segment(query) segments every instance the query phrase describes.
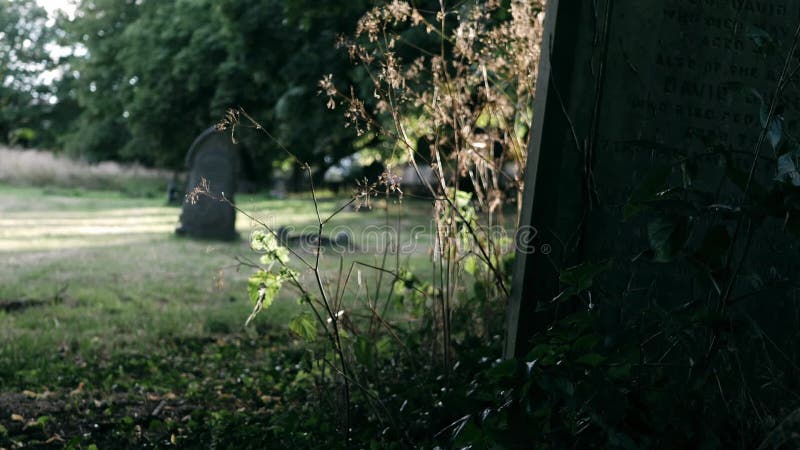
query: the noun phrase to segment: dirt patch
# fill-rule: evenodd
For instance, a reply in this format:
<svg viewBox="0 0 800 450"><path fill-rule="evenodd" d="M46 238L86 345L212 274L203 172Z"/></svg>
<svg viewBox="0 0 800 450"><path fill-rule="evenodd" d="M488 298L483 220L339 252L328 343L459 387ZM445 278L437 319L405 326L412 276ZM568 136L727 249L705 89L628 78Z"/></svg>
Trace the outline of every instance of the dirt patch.
<svg viewBox="0 0 800 450"><path fill-rule="evenodd" d="M19 300L0 300L0 311L11 312L19 311L27 309L32 307L43 306L52 302L45 301L41 300L27 300L21 299Z"/></svg>
<svg viewBox="0 0 800 450"><path fill-rule="evenodd" d="M41 299L26 299L4 300L0 299L0 311L11 312L18 312L33 307L38 307L52 305L61 303L65 298L64 294L65 294L67 287L65 286L58 291L52 298L47 300Z"/></svg>
<svg viewBox="0 0 800 450"><path fill-rule="evenodd" d="M101 442L113 437L123 435L132 442L152 442L156 434L162 435L161 439L170 439L172 432L165 428L164 423L180 424L188 421L194 411L201 407L171 394L163 395L143 392L133 396L125 394L97 396L84 392L82 386L75 390L37 393L26 391L22 393L0 393L0 447L20 445L37 448L61 448L70 443L89 441Z"/></svg>

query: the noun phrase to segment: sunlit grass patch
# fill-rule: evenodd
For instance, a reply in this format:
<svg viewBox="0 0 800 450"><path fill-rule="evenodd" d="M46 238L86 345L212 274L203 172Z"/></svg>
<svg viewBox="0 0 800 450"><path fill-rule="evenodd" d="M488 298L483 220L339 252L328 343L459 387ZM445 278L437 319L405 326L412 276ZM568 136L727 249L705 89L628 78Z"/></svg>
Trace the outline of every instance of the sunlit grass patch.
<svg viewBox="0 0 800 450"><path fill-rule="evenodd" d="M248 235L258 224L240 213L236 227L243 239L232 243L183 239L174 235L181 208L164 205L161 199L128 198L108 191L83 191L75 197L72 191L0 186L0 306L3 301L32 302L30 307L13 311L0 310L0 364L6 368L0 375L0 386L36 385L51 376L48 367L67 349L81 359L102 358L123 350L145 351L167 339L247 333L252 334L266 325L285 331L287 322L299 309L296 292L289 289L282 291L272 306L247 331L242 327L251 307L245 286L252 269L237 267L235 256L256 257L249 248ZM292 226L301 231L315 224L318 219L311 199L267 200L255 195L238 195L237 204L270 226ZM355 239L368 227L388 223L385 214L378 208L371 211L343 212L331 224L331 228L346 227ZM382 265L382 247L361 245L340 257L345 272L355 260ZM411 240L410 226L425 224L424 204L404 205L401 239ZM425 245L399 258L388 258L387 267L394 270L396 264L421 266L429 263ZM348 296L362 295L365 288L375 289L378 272L361 268L364 285L359 286L354 276L347 288ZM339 276L340 255L325 249L322 261L325 278L333 283ZM323 216L336 211L345 199L327 199L318 203ZM301 255L312 256L312 250L296 249ZM416 238L426 244L429 237ZM388 218L396 224L395 214Z"/></svg>

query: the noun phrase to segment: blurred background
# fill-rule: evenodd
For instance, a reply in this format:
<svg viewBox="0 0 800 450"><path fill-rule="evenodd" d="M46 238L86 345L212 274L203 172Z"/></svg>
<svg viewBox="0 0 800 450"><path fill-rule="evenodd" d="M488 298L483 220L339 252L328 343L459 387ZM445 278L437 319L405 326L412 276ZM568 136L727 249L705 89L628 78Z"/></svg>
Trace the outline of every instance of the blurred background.
<svg viewBox="0 0 800 450"><path fill-rule="evenodd" d="M63 1L6 0L2 2L0 53L2 71L0 140L13 147L49 149L90 162L108 161L129 162L169 170L181 170L188 146L199 132L223 118L227 108L241 106L266 125L279 143L294 150L301 159L316 161L319 177L343 158L373 146L343 128L340 113L328 110L317 97L318 83L324 74L335 72L345 83L358 86L365 76L350 65L346 53L335 48L336 36L354 30L356 20L368 10L369 2L253 1ZM281 168L287 157L272 140L243 135L251 160L247 170L251 180L262 186L270 182L274 168Z"/></svg>

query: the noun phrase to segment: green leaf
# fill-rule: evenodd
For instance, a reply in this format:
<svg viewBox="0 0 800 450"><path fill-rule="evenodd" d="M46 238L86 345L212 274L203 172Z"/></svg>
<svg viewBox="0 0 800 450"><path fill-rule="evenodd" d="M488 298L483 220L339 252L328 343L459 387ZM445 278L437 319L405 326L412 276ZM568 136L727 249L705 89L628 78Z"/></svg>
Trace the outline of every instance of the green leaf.
<svg viewBox="0 0 800 450"><path fill-rule="evenodd" d="M698 211L694 204L688 201L676 198L661 198L649 201L645 204L652 210L661 212L664 214L680 216L694 216L698 214Z"/></svg>
<svg viewBox="0 0 800 450"><path fill-rule="evenodd" d="M459 208L466 208L469 204L472 199L472 194L469 192L458 190L455 193L455 205Z"/></svg>
<svg viewBox="0 0 800 450"><path fill-rule="evenodd" d="M587 334L577 339L572 345L572 350L576 352L589 351L599 344L600 340L600 336L596 334Z"/></svg>
<svg viewBox="0 0 800 450"><path fill-rule="evenodd" d="M623 365L613 366L608 369L608 373L609 377L614 379L621 380L628 379L631 375L631 365L632 364L628 363Z"/></svg>
<svg viewBox="0 0 800 450"><path fill-rule="evenodd" d="M650 245L654 252L654 256L653 260L656 262L670 262L676 257L685 244L688 239L689 233L689 218L685 217L679 217L670 219L661 217L656 219L649 223L647 228L649 241Z"/></svg>
<svg viewBox="0 0 800 450"><path fill-rule="evenodd" d="M666 166L664 167L657 167L650 172L633 192L624 208L623 214L625 219L629 219L647 208L646 202L656 199L658 194L666 190L669 177L671 173L671 167Z"/></svg>
<svg viewBox="0 0 800 450"><path fill-rule="evenodd" d="M38 418L36 422L38 425L43 426L52 421L52 417L45 415L38 417Z"/></svg>
<svg viewBox="0 0 800 450"><path fill-rule="evenodd" d="M514 359L510 359L502 361L487 371L486 374L488 378L497 382L507 381L512 379L521 373L519 360Z"/></svg>
<svg viewBox="0 0 800 450"><path fill-rule="evenodd" d="M777 161L777 174L776 179L781 182L785 182L797 187L800 187L800 173L798 170L798 164L797 162L800 158L800 151L796 150L784 154L779 157Z"/></svg>
<svg viewBox="0 0 800 450"><path fill-rule="evenodd" d="M262 270L257 272L248 279L248 291L251 302L255 304L259 299L261 288L264 287L264 297L262 301L264 308L269 307L282 284L282 279L276 274Z"/></svg>
<svg viewBox="0 0 800 450"><path fill-rule="evenodd" d="M288 326L290 330L305 340L311 342L315 340L317 336L317 332L316 323L312 315L306 312L303 312L291 320Z"/></svg>
<svg viewBox="0 0 800 450"><path fill-rule="evenodd" d="M579 293L589 289L592 285L595 277L609 269L612 266L610 260L602 263L585 263L566 269L560 273L559 280L561 283L574 288L574 293Z"/></svg>
<svg viewBox="0 0 800 450"><path fill-rule="evenodd" d="M773 115L768 125L767 121L769 118L770 106L762 100L760 111L760 118L761 126L767 128L767 138L774 150L777 150L783 138L783 118L780 116Z"/></svg>
<svg viewBox="0 0 800 450"><path fill-rule="evenodd" d="M289 260L289 250L285 247L281 246L276 237L272 232L266 229L258 229L251 232L250 242L251 248L255 251L264 253L259 260L262 265L269 265L277 261L285 265Z"/></svg>
<svg viewBox="0 0 800 450"><path fill-rule="evenodd" d="M699 247L694 254L694 257L705 265L713 270L718 268L724 265L724 259L730 246L731 239L727 229L724 225L715 225L709 229Z"/></svg>
<svg viewBox="0 0 800 450"><path fill-rule="evenodd" d="M269 232L265 229L256 229L251 233L250 240L250 245L252 250L257 251L261 251L266 249L269 238Z"/></svg>
<svg viewBox="0 0 800 450"><path fill-rule="evenodd" d="M353 352L356 360L368 370L374 370L375 366L375 360L373 351L374 349L374 342L364 336L360 336L355 339L353 347Z"/></svg>
<svg viewBox="0 0 800 450"><path fill-rule="evenodd" d="M575 360L575 363L584 365L592 367L595 367L602 363L606 358L599 354L595 353L590 353L581 356Z"/></svg>
<svg viewBox="0 0 800 450"><path fill-rule="evenodd" d="M262 310L270 307L283 282L284 278L280 274L276 274L268 271L261 270L252 275L248 280L248 293L251 301L254 305L253 310L244 325L248 325L255 317Z"/></svg>
<svg viewBox="0 0 800 450"><path fill-rule="evenodd" d="M463 265L465 272L471 275L475 276L478 270L478 258L474 255L470 255L465 257L463 261Z"/></svg>
<svg viewBox="0 0 800 450"><path fill-rule="evenodd" d="M749 24L746 28L746 35L758 48L771 53L771 50L775 48L776 44L771 35L763 29Z"/></svg>

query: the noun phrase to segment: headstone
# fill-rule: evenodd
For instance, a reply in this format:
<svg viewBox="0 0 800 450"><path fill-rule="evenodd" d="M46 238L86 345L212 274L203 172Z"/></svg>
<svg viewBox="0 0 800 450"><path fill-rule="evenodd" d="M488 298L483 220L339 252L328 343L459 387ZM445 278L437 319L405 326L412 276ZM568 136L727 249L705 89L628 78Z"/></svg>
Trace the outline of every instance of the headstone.
<svg viewBox="0 0 800 450"><path fill-rule="evenodd" d="M210 192L215 196L221 196L233 202L237 186L236 182L240 169L240 160L237 145L233 143L230 136L211 127L195 139L187 153L186 162L189 172L187 187L187 194L191 192L206 179ZM230 204L201 194L194 202L188 200L184 203L177 234L196 238L222 240L232 240L238 237L235 228L236 211Z"/></svg>
<svg viewBox="0 0 800 450"><path fill-rule="evenodd" d="M166 204L171 205L180 205L181 198L180 194L179 183L177 177L175 173L167 184Z"/></svg>
<svg viewBox="0 0 800 450"><path fill-rule="evenodd" d="M719 204L737 206L742 198L742 189L723 179L727 170L749 171L770 104L800 16L800 2L785 0L651 0L623 1L548 0L523 198L523 207L507 317L506 356L524 355L530 347L530 336L546 327L552 318L537 307L553 299L560 292L559 270L587 262L600 263L612 257L615 264L602 276L633 305L649 294L654 301L684 302L694 298L688 269L663 269L648 252L648 212L630 217L625 206L649 176L663 167L674 181L684 175L695 184L684 186L686 192L716 192ZM762 280L774 278L770 271L797 274L797 242L785 238L779 221L771 220L750 248L752 256L744 267ZM783 130L797 130L797 88L784 92L785 101L778 110ZM775 154L768 138L759 151L768 158L757 165L754 179L769 182L776 176ZM714 214L697 214L691 219L707 230L716 224L733 234L732 222ZM772 304L789 301L788 293L769 292ZM696 233L693 244L705 233Z"/></svg>
<svg viewBox="0 0 800 450"><path fill-rule="evenodd" d="M428 186L436 187L437 179L436 174L431 166L427 164L419 164L418 166L419 172L410 164L399 167L402 187L412 192L418 192L429 193L427 187Z"/></svg>
<svg viewBox="0 0 800 450"><path fill-rule="evenodd" d="M288 184L286 176L283 172L277 170L273 172L272 181L272 187L270 190L270 197L277 199L286 199L288 196Z"/></svg>

